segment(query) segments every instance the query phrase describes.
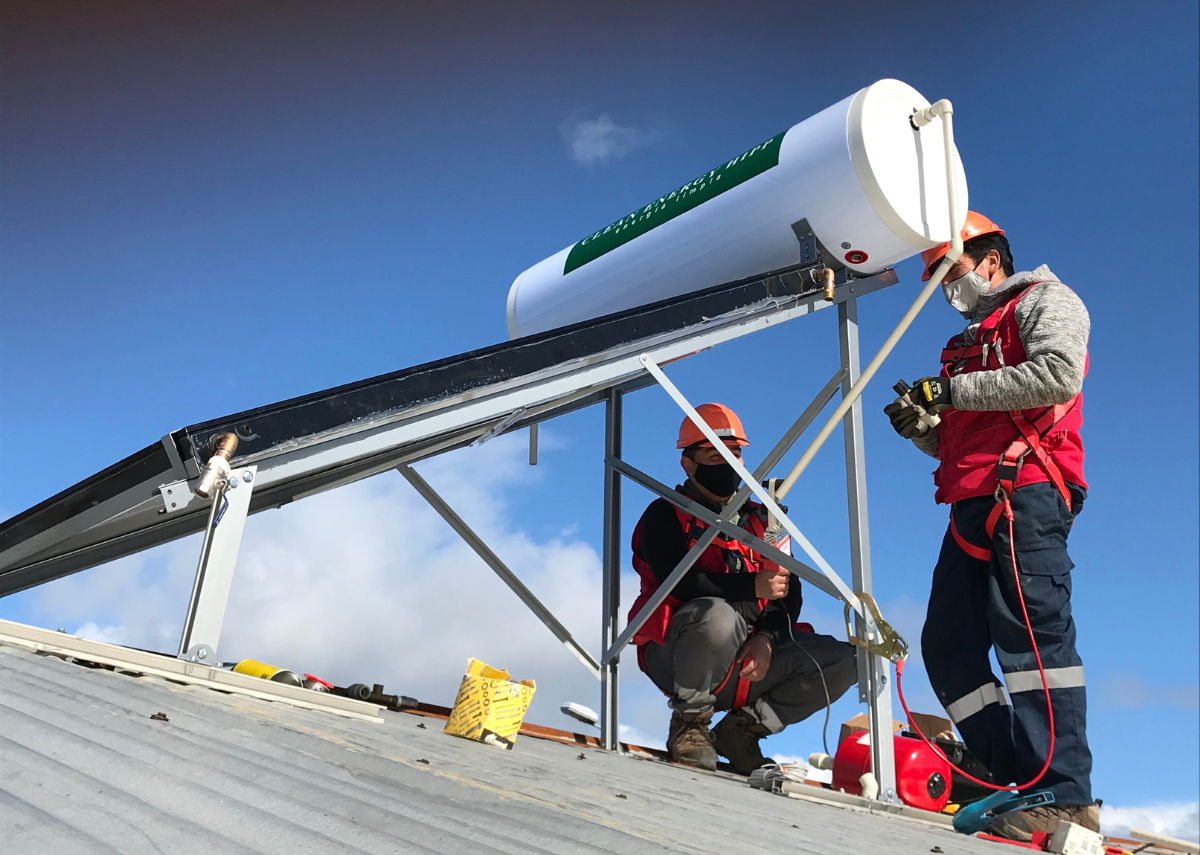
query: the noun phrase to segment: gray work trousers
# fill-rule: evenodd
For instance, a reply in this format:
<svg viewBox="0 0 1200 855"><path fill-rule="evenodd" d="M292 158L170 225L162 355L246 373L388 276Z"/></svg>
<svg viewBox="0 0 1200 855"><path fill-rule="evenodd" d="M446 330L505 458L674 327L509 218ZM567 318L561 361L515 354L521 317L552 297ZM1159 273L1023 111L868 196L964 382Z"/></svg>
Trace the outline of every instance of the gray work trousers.
<svg viewBox="0 0 1200 855"><path fill-rule="evenodd" d="M743 616L725 600L718 598L697 598L675 609L667 628L663 645L648 642L643 649L647 676L671 698L670 707L683 713L730 709L736 695L737 673L725 680L734 659L751 630ZM826 689L831 703L857 682L855 648L830 636L795 632L795 644L788 638L775 647L766 677L751 684L744 711L774 734L826 707Z"/></svg>

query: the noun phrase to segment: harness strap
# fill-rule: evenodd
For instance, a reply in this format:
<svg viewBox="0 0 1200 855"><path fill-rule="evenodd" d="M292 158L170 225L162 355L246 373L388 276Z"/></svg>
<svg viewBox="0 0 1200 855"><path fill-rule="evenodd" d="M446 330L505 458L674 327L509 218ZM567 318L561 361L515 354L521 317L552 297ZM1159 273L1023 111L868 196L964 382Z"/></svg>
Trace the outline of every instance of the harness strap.
<svg viewBox="0 0 1200 855"><path fill-rule="evenodd" d="M958 546L969 556L978 560L987 561L990 559L990 550L970 544L959 531L952 511L950 517L950 530L953 537ZM1002 507L998 503L997 508ZM992 522L989 517L989 524Z"/></svg>
<svg viewBox="0 0 1200 855"><path fill-rule="evenodd" d="M714 696L719 695L726 686L731 678L736 677L737 682L731 710L738 710L746 705L750 688L750 682L740 676L740 670L744 663L744 658L740 659L735 656L730 665L723 680L713 692Z"/></svg>
<svg viewBox="0 0 1200 855"><path fill-rule="evenodd" d="M750 688L750 682L739 675L737 686L735 692L735 697L733 702L732 709L737 710L742 708L746 705Z"/></svg>

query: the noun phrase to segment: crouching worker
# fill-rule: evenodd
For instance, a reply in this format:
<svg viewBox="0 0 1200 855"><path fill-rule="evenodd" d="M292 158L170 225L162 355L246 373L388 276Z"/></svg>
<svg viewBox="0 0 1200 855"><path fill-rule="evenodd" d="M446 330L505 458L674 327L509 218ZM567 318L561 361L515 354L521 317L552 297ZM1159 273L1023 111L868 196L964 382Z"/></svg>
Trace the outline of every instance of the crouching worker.
<svg viewBox="0 0 1200 855"><path fill-rule="evenodd" d="M634 637L640 667L669 698L673 711L667 743L673 761L713 771L720 753L739 774L747 774L765 763L759 740L805 718L840 696L857 680L854 648L829 636L789 629L798 617L802 602L801 586L786 570L735 540L717 536ZM629 616L631 621L708 528L705 523L660 497L645 510L632 537L633 560L642 588ZM718 513L739 488L739 476L686 417L680 428L677 444L687 481L676 490ZM728 407L709 403L696 409L736 457L748 443L739 419ZM761 538L766 528L765 509L749 501L740 510L737 523ZM709 726L715 711L731 711L710 731Z"/></svg>

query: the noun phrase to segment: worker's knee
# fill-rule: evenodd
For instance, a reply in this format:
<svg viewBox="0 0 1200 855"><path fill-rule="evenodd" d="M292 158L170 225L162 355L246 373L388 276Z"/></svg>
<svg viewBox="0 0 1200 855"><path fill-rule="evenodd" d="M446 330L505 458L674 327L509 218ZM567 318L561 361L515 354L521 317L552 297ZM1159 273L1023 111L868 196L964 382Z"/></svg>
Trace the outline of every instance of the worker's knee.
<svg viewBox="0 0 1200 855"><path fill-rule="evenodd" d="M745 621L741 617L725 600L718 598L700 598L687 602L679 611L679 616L682 620L680 631L680 638L686 637L689 644L697 644L708 648L717 649L740 644L746 633Z"/></svg>

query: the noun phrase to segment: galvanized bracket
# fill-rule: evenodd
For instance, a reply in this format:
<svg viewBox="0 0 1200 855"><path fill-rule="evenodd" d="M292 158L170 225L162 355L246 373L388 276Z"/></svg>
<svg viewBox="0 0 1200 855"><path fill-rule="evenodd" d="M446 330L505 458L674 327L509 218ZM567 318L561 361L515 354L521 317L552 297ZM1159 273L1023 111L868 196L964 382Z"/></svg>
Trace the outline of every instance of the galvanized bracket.
<svg viewBox="0 0 1200 855"><path fill-rule="evenodd" d="M211 664L215 661L237 558L257 472L257 465L232 470L230 475L213 495L199 562L179 647L179 658Z"/></svg>
<svg viewBox="0 0 1200 855"><path fill-rule="evenodd" d="M835 271L835 284L844 284L849 279L849 271L841 261L824 247L816 236L806 217L791 225L791 227L800 245L801 255L801 264L820 263Z"/></svg>
<svg viewBox="0 0 1200 855"><path fill-rule="evenodd" d="M160 486L158 489L164 505L163 513L170 515L185 510L194 503L203 501L196 497L187 479Z"/></svg>

